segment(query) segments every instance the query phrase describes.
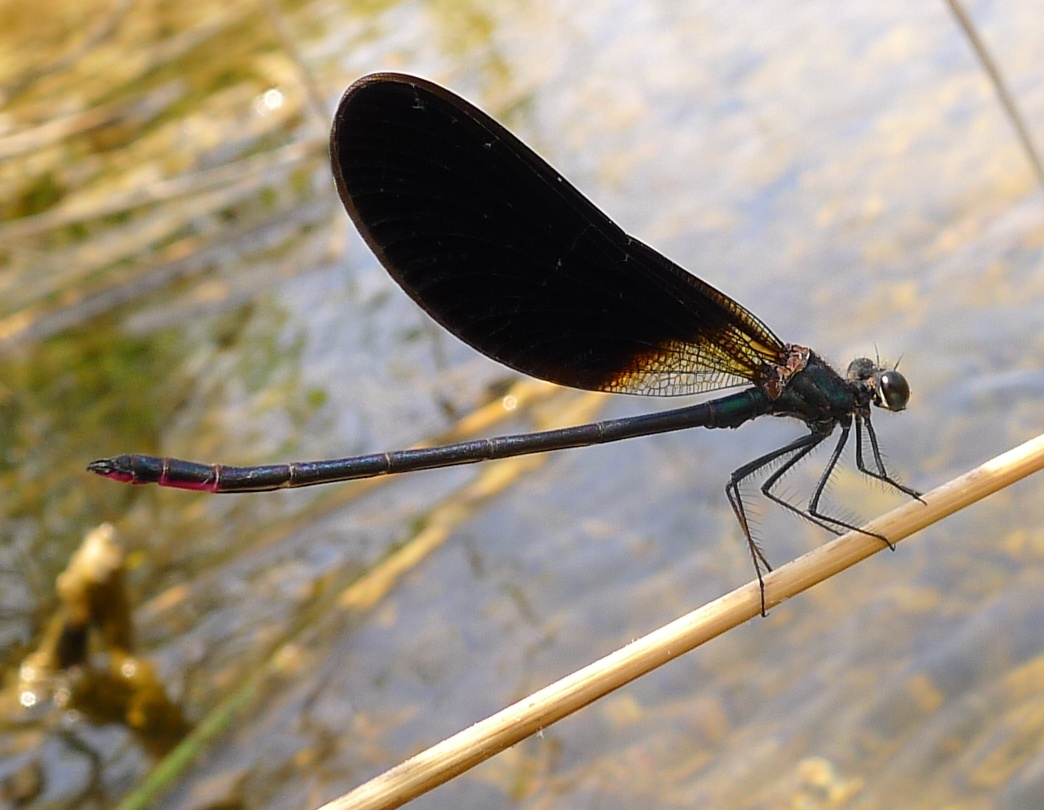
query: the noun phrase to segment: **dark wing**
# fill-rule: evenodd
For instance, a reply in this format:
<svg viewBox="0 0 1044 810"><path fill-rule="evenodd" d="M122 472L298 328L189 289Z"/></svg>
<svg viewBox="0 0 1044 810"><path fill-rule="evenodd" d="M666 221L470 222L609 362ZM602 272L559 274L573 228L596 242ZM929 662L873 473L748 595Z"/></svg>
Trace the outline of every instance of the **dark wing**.
<svg viewBox="0 0 1044 810"><path fill-rule="evenodd" d="M332 166L341 199L364 239L399 285L440 324L481 353L526 374L575 388L656 395L682 395L747 383L759 378L763 363L779 361L784 346L766 326L740 305L620 229L542 159L488 115L443 88L422 79L394 74L372 74L352 84L339 103L331 135Z"/></svg>

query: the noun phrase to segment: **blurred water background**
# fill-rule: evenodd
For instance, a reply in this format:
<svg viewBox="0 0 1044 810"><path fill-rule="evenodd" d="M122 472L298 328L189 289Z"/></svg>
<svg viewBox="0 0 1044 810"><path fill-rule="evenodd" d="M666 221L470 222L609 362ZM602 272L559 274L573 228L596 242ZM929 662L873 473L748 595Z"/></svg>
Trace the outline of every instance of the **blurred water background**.
<svg viewBox="0 0 1044 810"><path fill-rule="evenodd" d="M139 647L192 723L239 698L226 730L185 768L154 807L308 808L327 800L526 694L751 578L750 559L721 488L732 468L798 435L799 425L764 419L735 432L692 431L554 455L513 469L508 487L476 494L481 468L452 469L366 485L227 497L119 486L82 471L90 459L135 450L232 463L347 456L436 438L485 405L501 417L485 434L539 427L560 416L616 416L677 404L512 385L514 376L439 331L391 282L350 226L334 192L325 149L331 111L348 83L376 69L418 73L450 87L500 119L629 231L754 310L783 339L812 346L842 367L855 355L898 360L914 391L908 411L875 419L893 473L924 490L1044 430L1044 197L968 43L942 3L527 2L81 2L5 0L0 6L0 650L7 685L0 729L0 783L12 807L110 807L142 782L161 757L141 732L49 706L26 709L11 684L56 603L54 580L87 529L111 520L126 548ZM1044 807L1044 500L1039 480L1027 480L607 698L414 802L417 808L803 808ZM967 7L1005 73L1039 144L1044 138L1044 18L1036 2L983 0ZM779 564L826 540L823 532L762 504L757 515L766 555ZM869 517L901 501L847 469L835 479L830 498L843 513ZM373 582L374 566L420 539L416 558L392 579ZM812 462L786 479L788 494L807 492L819 468Z"/></svg>

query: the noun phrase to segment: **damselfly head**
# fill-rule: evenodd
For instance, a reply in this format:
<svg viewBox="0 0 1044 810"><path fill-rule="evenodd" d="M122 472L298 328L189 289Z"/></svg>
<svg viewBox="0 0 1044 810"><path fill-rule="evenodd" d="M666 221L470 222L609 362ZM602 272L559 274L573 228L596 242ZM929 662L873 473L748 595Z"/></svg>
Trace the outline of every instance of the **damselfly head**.
<svg viewBox="0 0 1044 810"><path fill-rule="evenodd" d="M851 362L847 371L847 378L852 381L865 383L870 390L873 404L891 411L900 411L905 409L910 396L910 389L906 377L895 368L887 369L881 367L879 363L867 358L858 358Z"/></svg>

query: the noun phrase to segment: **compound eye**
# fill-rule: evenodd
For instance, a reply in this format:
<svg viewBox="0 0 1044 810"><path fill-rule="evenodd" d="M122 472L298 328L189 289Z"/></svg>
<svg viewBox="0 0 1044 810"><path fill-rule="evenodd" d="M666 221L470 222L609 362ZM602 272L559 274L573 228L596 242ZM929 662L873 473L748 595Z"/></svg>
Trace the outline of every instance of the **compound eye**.
<svg viewBox="0 0 1044 810"><path fill-rule="evenodd" d="M889 370L881 373L878 378L878 389L883 400L882 406L891 411L900 411L905 409L910 396L910 390L908 382L902 374L896 370Z"/></svg>

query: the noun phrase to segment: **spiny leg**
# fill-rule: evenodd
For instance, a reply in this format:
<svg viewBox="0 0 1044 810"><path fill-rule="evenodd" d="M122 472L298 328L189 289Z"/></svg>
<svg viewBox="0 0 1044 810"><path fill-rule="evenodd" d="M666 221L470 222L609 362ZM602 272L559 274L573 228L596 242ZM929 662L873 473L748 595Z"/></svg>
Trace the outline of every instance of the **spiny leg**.
<svg viewBox="0 0 1044 810"><path fill-rule="evenodd" d="M783 476L824 441L831 431L815 430L785 446L745 464L733 472L725 488L726 494L747 541L759 583L761 598L762 616L766 615L763 573L773 569L752 535L739 489L740 484L766 466L783 457L793 454L766 479L761 488L763 495L774 503L835 534L840 530L855 531L880 540L894 550L894 545L884 536L823 513L819 510L820 500L850 437L851 423L843 424L839 438L809 500L807 508L803 510L776 494L774 489ZM920 500L920 494L891 478L886 472L875 433L868 417L856 415L856 454L857 466L860 471ZM862 449L862 429L865 422L877 470L869 470L864 463Z"/></svg>
<svg viewBox="0 0 1044 810"><path fill-rule="evenodd" d="M885 469L876 434L869 417L856 415L856 464L858 469L865 474L883 482L919 501L924 502L920 492L907 487L890 476ZM864 464L862 437L862 432L864 425L870 442L872 452L877 470L871 470Z"/></svg>
<svg viewBox="0 0 1044 810"><path fill-rule="evenodd" d="M842 424L841 433L830 458L824 468L810 498L807 509L802 510L775 493L774 488L781 478L825 439L830 433L813 431L806 439L807 445L767 478L762 487L763 494L772 501L818 526L837 535L843 531L855 531L879 539L890 547L895 548L886 537L878 533L867 531L858 526L823 513L818 508L823 493L834 471L850 435L850 424Z"/></svg>
<svg viewBox="0 0 1044 810"><path fill-rule="evenodd" d="M808 506L803 509L776 494L776 484L806 456L822 444L830 432L812 431L808 445L791 457L761 485L761 492L767 499L813 524L834 534L840 534L841 530L850 531L862 531L859 527L820 512L820 500L848 440L849 434L849 426L842 426L839 439L808 500ZM880 536L871 532L862 532L876 538Z"/></svg>
<svg viewBox="0 0 1044 810"><path fill-rule="evenodd" d="M807 512L809 516L814 516L818 519L850 531L857 531L868 536L874 537L887 544L890 549L894 550L894 545L884 536L874 532L867 531L855 525L822 513L819 509L820 500L831 478L842 453L849 440L851 424L842 424L841 434L828 462L824 468L810 498ZM857 428L857 444L860 435Z"/></svg>
<svg viewBox="0 0 1044 810"><path fill-rule="evenodd" d="M841 433L830 458L824 468L809 500L807 510L801 510L775 494L772 489L784 473L793 466L829 434L822 434L817 442L809 447L805 452L796 456L767 479L762 489L766 497L798 514L811 522L836 534L840 533L839 529L854 531L880 540L893 550L895 547L889 539L880 533L869 531L859 526L831 516L820 511L819 506L822 496L837 465L850 436L851 423L842 424Z"/></svg>
<svg viewBox="0 0 1044 810"><path fill-rule="evenodd" d="M802 457L826 437L811 433L741 466L732 473L725 487L726 495L747 541L758 580L761 598L761 615L766 616L763 574L773 568L756 542L750 529L739 487L742 482L776 460L791 453L799 453L798 458ZM770 495L769 497L801 515L806 516L804 512ZM791 459L784 465L787 469L794 463Z"/></svg>
<svg viewBox="0 0 1044 810"><path fill-rule="evenodd" d="M773 490L783 476L827 438L830 432L813 431L808 438L809 443L766 479L761 488L762 492L769 500L816 525L835 534L840 534L839 528L846 530L857 529L842 521L818 511L818 505L821 494L833 472L849 434L848 426L843 426L840 439L814 490L806 509L801 509L780 496Z"/></svg>

